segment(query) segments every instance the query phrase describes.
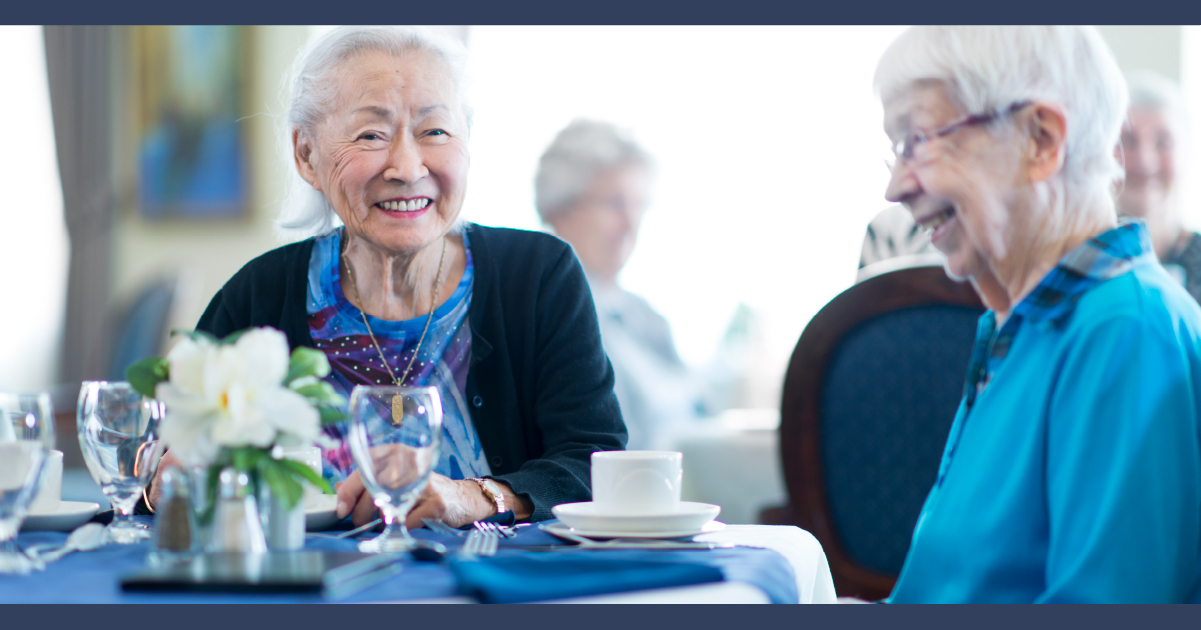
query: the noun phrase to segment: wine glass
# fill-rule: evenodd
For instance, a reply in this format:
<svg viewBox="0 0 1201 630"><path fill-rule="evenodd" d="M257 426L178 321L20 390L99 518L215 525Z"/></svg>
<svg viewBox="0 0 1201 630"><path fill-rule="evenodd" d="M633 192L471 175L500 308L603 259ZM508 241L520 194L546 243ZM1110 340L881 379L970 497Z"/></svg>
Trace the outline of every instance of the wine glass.
<svg viewBox="0 0 1201 630"><path fill-rule="evenodd" d="M428 482L430 472L440 456L442 409L437 387L357 386L352 392L349 405L350 423L348 438L351 452L365 487L373 498L385 523L385 530L377 537L360 543L359 550L366 552L404 552L421 544L410 536L403 521Z"/></svg>
<svg viewBox="0 0 1201 630"><path fill-rule="evenodd" d="M24 574L44 568L42 563L25 555L16 544L16 536L41 483L46 462L54 445L54 417L49 393L33 395L0 394L0 573L13 573Z"/></svg>
<svg viewBox="0 0 1201 630"><path fill-rule="evenodd" d="M159 439L159 425L164 416L164 405L158 401L146 398L126 382L85 381L81 389L78 406L78 430L80 446L87 466L93 478L116 509L116 515L106 530L106 540L120 544L129 544L151 539L151 528L133 520L133 509L156 468L162 451L162 443Z"/></svg>

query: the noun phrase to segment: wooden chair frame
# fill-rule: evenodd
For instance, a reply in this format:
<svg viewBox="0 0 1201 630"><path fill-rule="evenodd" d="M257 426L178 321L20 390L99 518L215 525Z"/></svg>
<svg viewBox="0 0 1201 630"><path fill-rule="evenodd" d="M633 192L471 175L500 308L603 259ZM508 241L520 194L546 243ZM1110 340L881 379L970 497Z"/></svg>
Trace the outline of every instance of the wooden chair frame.
<svg viewBox="0 0 1201 630"><path fill-rule="evenodd" d="M785 509L775 512L774 518L804 528L816 537L826 551L838 595L878 599L889 596L897 577L870 570L854 562L842 545L829 516L830 510L825 489L820 441L820 421L821 399L826 374L834 351L848 334L870 319L905 308L938 305L948 305L984 309L981 301L970 284L951 281L941 267L918 267L898 270L870 278L848 289L829 302L806 326L793 353L785 376L781 407L780 437L781 459L790 503Z"/></svg>

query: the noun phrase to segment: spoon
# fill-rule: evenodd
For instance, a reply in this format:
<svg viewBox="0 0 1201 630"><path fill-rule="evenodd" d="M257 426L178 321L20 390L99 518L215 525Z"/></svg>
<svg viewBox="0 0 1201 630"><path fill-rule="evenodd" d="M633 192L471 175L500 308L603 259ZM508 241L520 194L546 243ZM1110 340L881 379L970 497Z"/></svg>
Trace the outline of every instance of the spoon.
<svg viewBox="0 0 1201 630"><path fill-rule="evenodd" d="M448 553L448 548L439 542L416 539L414 548L410 549L409 554L416 560L424 562L438 562L444 559Z"/></svg>
<svg viewBox="0 0 1201 630"><path fill-rule="evenodd" d="M73 531L68 537L65 544L61 547L39 555L38 559L44 562L53 562L74 551L90 551L98 548L105 544L105 526L98 523L88 523Z"/></svg>

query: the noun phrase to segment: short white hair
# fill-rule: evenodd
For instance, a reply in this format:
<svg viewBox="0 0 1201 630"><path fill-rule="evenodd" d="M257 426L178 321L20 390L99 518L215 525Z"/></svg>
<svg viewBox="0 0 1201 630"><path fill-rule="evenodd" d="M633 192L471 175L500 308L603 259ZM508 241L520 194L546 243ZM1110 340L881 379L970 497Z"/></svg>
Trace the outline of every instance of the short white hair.
<svg viewBox="0 0 1201 630"><path fill-rule="evenodd" d="M1191 122L1186 101L1180 88L1174 81L1150 71L1137 71L1126 76L1129 92L1129 107L1133 109L1137 108L1163 111L1174 116L1186 133L1191 129ZM1183 137L1177 141L1183 142Z"/></svg>
<svg viewBox="0 0 1201 630"><path fill-rule="evenodd" d="M535 206L543 221L547 222L550 217L567 209L582 197L598 175L611 168L631 164L653 168L653 161L650 155L626 133L611 123L577 118L558 133L550 145L541 156L535 180Z"/></svg>
<svg viewBox="0 0 1201 630"><path fill-rule="evenodd" d="M1117 183L1124 179L1124 171L1115 156L1128 102L1126 82L1113 56L1096 29L1089 26L915 26L904 32L889 46L877 66L874 81L877 94L885 101L923 81L941 81L953 101L967 114L1000 110L1020 101L1041 101L1059 104L1067 115L1066 153L1062 175L1066 191L1090 195L1101 192L1111 196Z"/></svg>
<svg viewBox="0 0 1201 630"><path fill-rule="evenodd" d="M338 70L347 60L368 52L384 52L395 57L411 53L431 54L444 62L461 103L469 128L472 112L466 98L466 50L459 42L423 27L382 25L378 26L344 26L334 29L310 42L298 53L287 76L288 95L286 113L280 123L280 148L290 174L287 193L276 223L277 232L284 238L299 239L326 233L340 226L341 222L323 194L316 190L300 176L294 164L293 131L299 129L313 137L318 123L337 105L336 80L339 76Z"/></svg>

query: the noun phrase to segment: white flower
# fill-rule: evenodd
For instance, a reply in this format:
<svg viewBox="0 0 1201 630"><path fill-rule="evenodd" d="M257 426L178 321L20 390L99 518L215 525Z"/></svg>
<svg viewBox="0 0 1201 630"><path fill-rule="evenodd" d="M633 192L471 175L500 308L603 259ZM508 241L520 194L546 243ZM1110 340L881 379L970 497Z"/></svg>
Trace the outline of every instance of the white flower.
<svg viewBox="0 0 1201 630"><path fill-rule="evenodd" d="M162 427L163 438L170 449L186 465L204 465L212 462L221 447L268 447L278 442L293 444L311 444L320 437L320 416L316 409L301 395L284 386L290 356L286 337L279 330L259 328L245 332L233 345L218 345L204 339L183 339L167 356L170 372L169 380L158 385L155 396L167 406L167 416Z"/></svg>

